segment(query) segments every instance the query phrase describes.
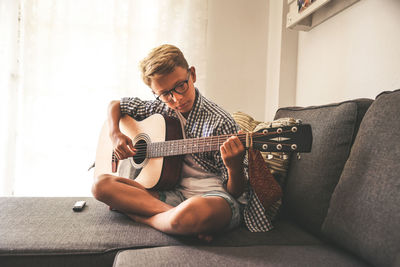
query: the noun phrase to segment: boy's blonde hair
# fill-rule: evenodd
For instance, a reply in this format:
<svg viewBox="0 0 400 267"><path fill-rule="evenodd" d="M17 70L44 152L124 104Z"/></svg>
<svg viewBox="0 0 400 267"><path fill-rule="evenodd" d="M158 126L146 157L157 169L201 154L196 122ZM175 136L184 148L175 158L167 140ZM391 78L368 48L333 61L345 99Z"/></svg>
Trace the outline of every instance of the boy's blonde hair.
<svg viewBox="0 0 400 267"><path fill-rule="evenodd" d="M173 72L176 67L181 67L185 69L189 68L188 64L183 54L180 49L175 46L166 44L160 46L153 49L148 55L148 56L141 61L139 66L142 73L142 78L145 84L150 86L152 78L156 75L166 75Z"/></svg>

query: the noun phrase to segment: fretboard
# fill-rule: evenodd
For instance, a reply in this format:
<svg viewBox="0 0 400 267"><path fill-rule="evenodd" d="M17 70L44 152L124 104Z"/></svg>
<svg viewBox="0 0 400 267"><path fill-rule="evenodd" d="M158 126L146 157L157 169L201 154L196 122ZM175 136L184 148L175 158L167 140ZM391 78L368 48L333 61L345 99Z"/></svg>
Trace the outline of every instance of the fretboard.
<svg viewBox="0 0 400 267"><path fill-rule="evenodd" d="M214 151L219 150L220 146L226 141L229 136L224 135L218 136L198 138L188 139L173 140L162 142L157 142L148 144L146 157L150 158L170 156L187 154L205 152ZM239 134L239 138L242 139L240 136Z"/></svg>

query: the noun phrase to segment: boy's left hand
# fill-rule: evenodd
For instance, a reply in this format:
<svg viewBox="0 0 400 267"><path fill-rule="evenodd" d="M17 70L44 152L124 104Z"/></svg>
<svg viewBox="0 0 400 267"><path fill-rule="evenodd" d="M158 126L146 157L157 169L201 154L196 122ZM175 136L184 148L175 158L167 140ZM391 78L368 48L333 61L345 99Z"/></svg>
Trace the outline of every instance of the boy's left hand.
<svg viewBox="0 0 400 267"><path fill-rule="evenodd" d="M224 163L228 170L241 170L243 167L243 161L245 153L245 149L242 143L238 137L236 136L232 136L226 140L222 145L220 148L221 155ZM243 131L239 131L240 134Z"/></svg>

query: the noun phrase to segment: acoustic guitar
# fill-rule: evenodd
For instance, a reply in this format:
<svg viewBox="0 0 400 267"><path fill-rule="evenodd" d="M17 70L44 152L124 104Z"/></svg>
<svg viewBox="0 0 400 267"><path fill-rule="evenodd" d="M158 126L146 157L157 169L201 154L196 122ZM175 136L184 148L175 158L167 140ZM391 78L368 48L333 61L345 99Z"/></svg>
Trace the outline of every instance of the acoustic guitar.
<svg viewBox="0 0 400 267"><path fill-rule="evenodd" d="M121 132L131 138L134 146L137 151L135 156L119 161L114 154L111 140L109 136L109 128L107 122L105 122L100 134L97 148L94 175L96 177L102 174L110 174L132 179L138 182L148 189L171 189L179 182L183 156L187 154L207 152L219 150L221 145L232 135L225 135L186 139L182 139L182 133L179 119L156 114L141 121L137 121L126 115L121 118L120 123ZM299 124L298 125L272 128L267 128L251 133L236 134L245 147L259 150L263 152L310 152L312 143L312 136L310 124Z"/></svg>

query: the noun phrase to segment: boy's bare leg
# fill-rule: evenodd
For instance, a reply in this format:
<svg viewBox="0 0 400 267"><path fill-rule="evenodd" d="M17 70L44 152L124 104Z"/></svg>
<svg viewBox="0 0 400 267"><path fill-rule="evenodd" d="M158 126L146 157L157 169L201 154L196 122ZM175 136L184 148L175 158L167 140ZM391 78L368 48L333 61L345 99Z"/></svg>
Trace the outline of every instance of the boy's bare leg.
<svg viewBox="0 0 400 267"><path fill-rule="evenodd" d="M156 229L166 233L184 235L197 235L201 240L211 241L212 237L211 233L217 232L229 224L232 216L230 206L223 198L214 196L202 197L193 197L183 202L176 207L171 206L159 200L156 192L147 190L138 183L130 179L108 175L104 175L99 177L93 186L92 192L95 198L116 209L123 212L133 220L149 225Z"/></svg>
<svg viewBox="0 0 400 267"><path fill-rule="evenodd" d="M152 216L159 213L167 211L173 207L159 200L157 192L153 192L146 189L138 183L130 179L109 175L101 175L96 181L93 186L92 191L93 194L96 199L122 212L129 214L136 214L144 216Z"/></svg>
<svg viewBox="0 0 400 267"><path fill-rule="evenodd" d="M201 239L208 241L212 239L212 234L226 227L229 223L232 215L230 206L223 198L215 196L211 196L207 197L193 197L186 200L176 207L169 209L166 211L147 217L134 214L126 214L134 220L151 226L156 229L169 234L190 235L196 235Z"/></svg>

